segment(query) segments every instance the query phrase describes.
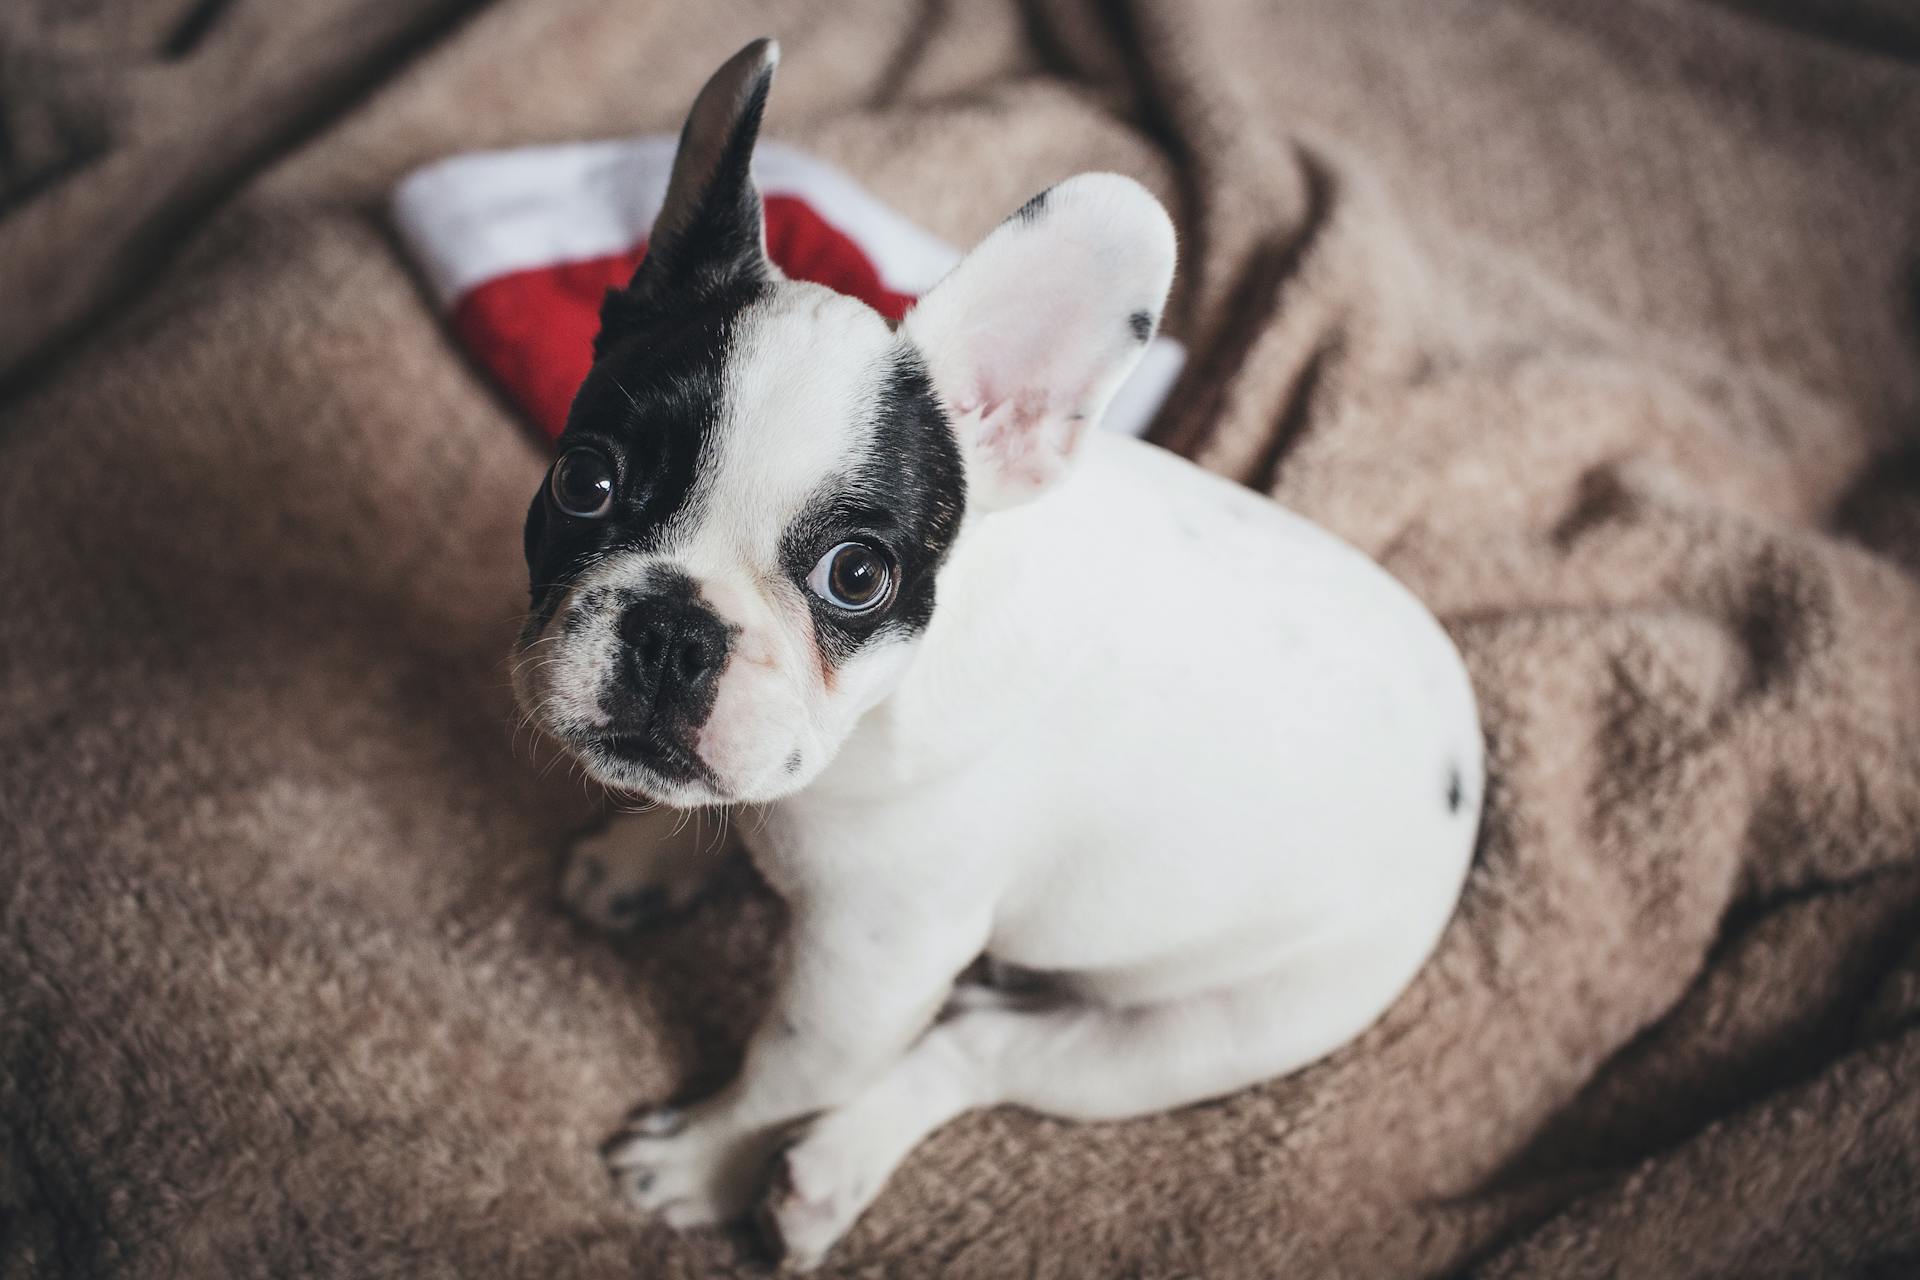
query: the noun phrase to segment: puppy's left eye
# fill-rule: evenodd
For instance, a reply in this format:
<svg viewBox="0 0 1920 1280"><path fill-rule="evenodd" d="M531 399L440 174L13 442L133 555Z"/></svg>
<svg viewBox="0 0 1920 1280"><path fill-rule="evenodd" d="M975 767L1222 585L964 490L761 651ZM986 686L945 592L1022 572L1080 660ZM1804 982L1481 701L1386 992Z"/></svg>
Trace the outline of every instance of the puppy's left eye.
<svg viewBox="0 0 1920 1280"><path fill-rule="evenodd" d="M892 584L892 572L887 560L877 549L862 542L848 541L834 546L821 557L807 577L807 586L817 597L843 611L854 613L868 613L886 603Z"/></svg>
<svg viewBox="0 0 1920 1280"><path fill-rule="evenodd" d="M580 519L599 519L611 510L614 488L614 474L611 462L598 450L577 446L563 454L553 468L550 479L550 492L556 505L567 515Z"/></svg>

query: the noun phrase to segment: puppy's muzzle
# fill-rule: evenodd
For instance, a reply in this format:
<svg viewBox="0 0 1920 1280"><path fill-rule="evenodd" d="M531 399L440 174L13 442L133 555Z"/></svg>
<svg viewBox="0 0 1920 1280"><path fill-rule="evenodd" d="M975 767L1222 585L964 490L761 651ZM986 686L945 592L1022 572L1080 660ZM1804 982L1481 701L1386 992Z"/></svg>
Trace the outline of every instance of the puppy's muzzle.
<svg viewBox="0 0 1920 1280"><path fill-rule="evenodd" d="M619 647L611 676L603 688L601 702L609 722L597 745L610 754L640 764L676 783L703 780L708 772L692 745L712 710L735 631L701 600L696 583L681 574L655 574L644 590L622 594L615 630Z"/></svg>

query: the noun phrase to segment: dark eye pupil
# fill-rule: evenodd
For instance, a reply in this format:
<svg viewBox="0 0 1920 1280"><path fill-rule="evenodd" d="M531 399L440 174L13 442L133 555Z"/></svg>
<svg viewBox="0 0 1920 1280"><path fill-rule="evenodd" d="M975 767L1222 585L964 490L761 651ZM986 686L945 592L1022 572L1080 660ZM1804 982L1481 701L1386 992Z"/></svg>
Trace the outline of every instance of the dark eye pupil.
<svg viewBox="0 0 1920 1280"><path fill-rule="evenodd" d="M553 488L555 499L564 511L577 516L599 515L610 504L613 487L613 477L605 461L591 451L576 450L563 457L555 470Z"/></svg>
<svg viewBox="0 0 1920 1280"><path fill-rule="evenodd" d="M830 574L831 587L837 597L850 604L863 604L873 599L885 585L885 567L879 556L873 550L857 545L849 545L837 553L832 564Z"/></svg>

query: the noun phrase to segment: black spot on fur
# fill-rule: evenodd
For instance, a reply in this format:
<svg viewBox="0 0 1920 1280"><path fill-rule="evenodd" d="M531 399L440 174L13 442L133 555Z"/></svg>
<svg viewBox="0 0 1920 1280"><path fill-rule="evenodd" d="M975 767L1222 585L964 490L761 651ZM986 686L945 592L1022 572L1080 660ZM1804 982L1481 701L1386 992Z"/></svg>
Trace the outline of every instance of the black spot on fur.
<svg viewBox="0 0 1920 1280"><path fill-rule="evenodd" d="M1462 776L1458 764L1450 766L1446 796L1447 805L1450 813L1458 813L1463 805L1465 798Z"/></svg>
<svg viewBox="0 0 1920 1280"><path fill-rule="evenodd" d="M1150 339L1153 329L1153 317L1147 310L1137 310L1128 317L1128 327L1135 341L1145 344Z"/></svg>
<svg viewBox="0 0 1920 1280"><path fill-rule="evenodd" d="M1030 225L1040 220L1044 213L1050 195L1051 187L1034 195L1015 211L1010 220L1016 221L1023 225Z"/></svg>
<svg viewBox="0 0 1920 1280"><path fill-rule="evenodd" d="M673 315L646 312L638 327L609 342L577 392L558 451L583 446L601 449L613 463L616 487L612 512L596 521L570 517L550 502L544 477L530 509L525 538L533 611L526 636L536 635L550 618L568 584L593 563L615 551L651 549L665 523L680 510L697 479L723 397L723 368L740 314L772 286L742 281Z"/></svg>
<svg viewBox="0 0 1920 1280"><path fill-rule="evenodd" d="M880 548L891 563L896 582L892 604L872 614L848 614L807 593L823 657L836 666L876 635L919 632L927 626L934 608L936 575L958 531L965 506L965 479L957 442L933 389L924 360L916 349L903 345L895 350L876 393L872 444L865 462L825 485L783 537L782 566L800 584L823 553L842 540L859 539Z"/></svg>
<svg viewBox="0 0 1920 1280"><path fill-rule="evenodd" d="M796 774L801 770L803 763L803 757L800 751L796 750L789 755L784 764L784 771L790 776Z"/></svg>

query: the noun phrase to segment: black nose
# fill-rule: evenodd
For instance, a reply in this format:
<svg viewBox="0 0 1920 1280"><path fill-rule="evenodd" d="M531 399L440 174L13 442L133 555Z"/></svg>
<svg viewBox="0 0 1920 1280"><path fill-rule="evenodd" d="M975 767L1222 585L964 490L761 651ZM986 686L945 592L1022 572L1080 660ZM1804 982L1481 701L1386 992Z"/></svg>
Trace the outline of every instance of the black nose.
<svg viewBox="0 0 1920 1280"><path fill-rule="evenodd" d="M731 630L700 598L696 584L676 574L656 581L646 593L628 598L617 625L625 649L622 676L629 698L628 714L644 710L649 719L666 713L669 719L698 725L710 709L717 678L726 661Z"/></svg>
<svg viewBox="0 0 1920 1280"><path fill-rule="evenodd" d="M638 683L651 688L663 680L686 686L698 684L713 672L724 655L723 643L717 647L705 628L690 627L684 612L663 610L648 602L629 607L620 620L620 633L628 647L629 658Z"/></svg>

